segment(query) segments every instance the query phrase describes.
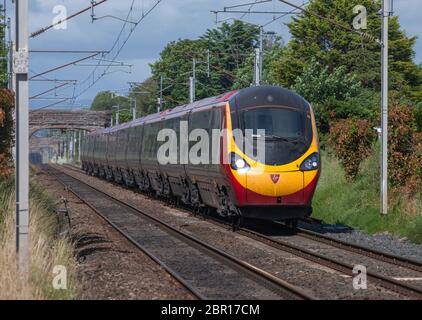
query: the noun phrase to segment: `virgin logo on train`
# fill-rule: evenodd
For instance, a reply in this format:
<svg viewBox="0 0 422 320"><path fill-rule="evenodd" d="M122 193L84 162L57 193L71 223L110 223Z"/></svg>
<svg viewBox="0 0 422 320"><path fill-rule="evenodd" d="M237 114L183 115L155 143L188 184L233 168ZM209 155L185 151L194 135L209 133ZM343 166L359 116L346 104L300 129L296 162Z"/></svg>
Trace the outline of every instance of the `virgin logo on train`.
<svg viewBox="0 0 422 320"><path fill-rule="evenodd" d="M277 184L278 180L279 182L280 176L279 174L278 174L271 174L271 178L274 184Z"/></svg>

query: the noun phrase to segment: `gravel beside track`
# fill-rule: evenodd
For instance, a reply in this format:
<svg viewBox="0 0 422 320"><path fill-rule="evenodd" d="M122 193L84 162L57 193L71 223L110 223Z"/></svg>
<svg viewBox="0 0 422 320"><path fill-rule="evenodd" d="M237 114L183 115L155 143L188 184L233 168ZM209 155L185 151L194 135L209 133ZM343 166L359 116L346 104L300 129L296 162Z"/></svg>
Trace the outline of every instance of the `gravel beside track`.
<svg viewBox="0 0 422 320"><path fill-rule="evenodd" d="M406 239L385 233L370 235L361 231L338 225L316 224L315 223L299 222L299 227L310 230L340 240L369 247L373 249L386 252L395 255L410 259L416 260L422 263L422 245L413 243Z"/></svg>
<svg viewBox="0 0 422 320"><path fill-rule="evenodd" d="M62 184L54 177L49 175L37 169L36 175L39 182L51 196L59 201L62 197L67 199L70 219L69 236L75 247L75 256L77 260L76 275L77 298L92 300L137 300L142 299L155 300L159 299L184 300L196 299L193 295L159 265L145 254L141 252L130 242L114 229L85 204L70 192L64 189Z"/></svg>
<svg viewBox="0 0 422 320"><path fill-rule="evenodd" d="M351 277L344 274L297 257L291 254L275 249L244 236L234 233L193 216L184 210L174 208L161 202L118 186L93 177L86 176L83 172L66 169L71 174L77 176L87 182L100 188L124 201L139 207L153 214L182 229L191 233L229 253L246 261L253 263L271 273L284 279L297 286L310 290L313 295L323 299L401 299L405 297L370 283L367 290L353 290Z"/></svg>
<svg viewBox="0 0 422 320"><path fill-rule="evenodd" d="M155 260L161 261L169 271L185 284L199 298L216 299L310 299L310 295L270 275L259 269L230 256L199 240L192 238L139 210L115 199L72 177L57 170L53 170L53 174L74 193L117 229Z"/></svg>

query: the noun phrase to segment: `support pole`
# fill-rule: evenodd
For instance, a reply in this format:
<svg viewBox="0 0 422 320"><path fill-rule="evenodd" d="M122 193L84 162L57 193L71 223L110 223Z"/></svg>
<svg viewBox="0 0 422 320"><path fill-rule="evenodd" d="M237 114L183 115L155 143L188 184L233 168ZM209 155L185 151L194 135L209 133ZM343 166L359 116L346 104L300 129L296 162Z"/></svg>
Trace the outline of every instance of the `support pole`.
<svg viewBox="0 0 422 320"><path fill-rule="evenodd" d="M59 140L57 146L58 147L56 157L56 163L60 162L59 161L60 156L61 144Z"/></svg>
<svg viewBox="0 0 422 320"><path fill-rule="evenodd" d="M261 49L257 48L255 50L255 66L254 70L255 78L255 86L259 86L261 81L260 78L260 58L260 50Z"/></svg>
<svg viewBox="0 0 422 320"><path fill-rule="evenodd" d="M11 29L11 20L10 16L7 20L8 40L8 89L13 90L14 90L14 82L15 80L13 74L13 60L14 44L12 40Z"/></svg>
<svg viewBox="0 0 422 320"><path fill-rule="evenodd" d="M210 57L211 59L210 54L210 49L207 49L207 76L209 79L211 75L211 71L210 68L211 70L210 59L211 61Z"/></svg>
<svg viewBox="0 0 422 320"><path fill-rule="evenodd" d="M133 121L136 120L137 114L137 105L136 96L133 100L132 115Z"/></svg>
<svg viewBox="0 0 422 320"><path fill-rule="evenodd" d="M82 135L82 131L80 130L78 130L78 162L82 161L81 160L81 145Z"/></svg>
<svg viewBox="0 0 422 320"><path fill-rule="evenodd" d="M388 25L390 13L389 2L391 0L383 0L382 7L382 71L381 86L382 94L381 92L382 100L381 105L382 109L381 116L382 114L381 125L382 132L381 141L381 184L380 188L381 192L380 198L381 206L381 214L385 216L388 212Z"/></svg>
<svg viewBox="0 0 422 320"><path fill-rule="evenodd" d="M69 133L70 132L66 131L66 162L68 162L70 157L70 144Z"/></svg>
<svg viewBox="0 0 422 320"><path fill-rule="evenodd" d="M263 61L264 49L263 45L264 37L264 30L263 26L260 26L259 45L259 61L258 59L259 65L259 84L257 85L260 85L262 80L263 74Z"/></svg>
<svg viewBox="0 0 422 320"><path fill-rule="evenodd" d="M159 103L158 112L161 112L162 111L163 103L163 77L161 74L160 79L160 94Z"/></svg>
<svg viewBox="0 0 422 320"><path fill-rule="evenodd" d="M16 247L20 270L24 275L28 273L29 251L29 93L28 74L29 70L28 45L28 0L16 0L15 5L16 35L16 50L13 61L13 70L16 75L16 82L15 86L16 94L16 184Z"/></svg>
<svg viewBox="0 0 422 320"><path fill-rule="evenodd" d="M63 146L63 159L65 163L67 160L67 149L68 145L67 140L67 130L64 137Z"/></svg>
<svg viewBox="0 0 422 320"><path fill-rule="evenodd" d="M72 143L72 147L71 162L73 163L75 162L76 154L76 132L74 129L71 134Z"/></svg>
<svg viewBox="0 0 422 320"><path fill-rule="evenodd" d="M62 161L64 152L63 149L64 151L64 144L63 137L59 143L59 161Z"/></svg>
<svg viewBox="0 0 422 320"><path fill-rule="evenodd" d="M193 103L196 99L196 60L197 59L193 58L193 64L192 73L192 77L190 77L190 103Z"/></svg>
<svg viewBox="0 0 422 320"><path fill-rule="evenodd" d="M194 96L195 95L194 92L194 78L192 77L190 77L190 101L189 99L190 103L193 103L195 99Z"/></svg>

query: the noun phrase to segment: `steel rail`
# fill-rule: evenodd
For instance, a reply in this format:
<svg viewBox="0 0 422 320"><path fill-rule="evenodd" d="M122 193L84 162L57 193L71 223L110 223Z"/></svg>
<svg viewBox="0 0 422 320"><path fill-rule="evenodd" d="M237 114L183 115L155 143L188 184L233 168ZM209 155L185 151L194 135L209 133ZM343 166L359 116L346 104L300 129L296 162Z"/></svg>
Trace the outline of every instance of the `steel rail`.
<svg viewBox="0 0 422 320"><path fill-rule="evenodd" d="M332 269L347 275L353 276L353 266L337 260L295 245L290 243L272 238L255 231L245 228L240 228L237 232L243 235L266 244L276 249L288 252L305 259ZM366 251L364 255L377 260L376 255L384 257L390 261L383 261L394 265L403 267L420 272L420 263L401 257L394 256L387 253L381 252L368 248L346 242L342 245L339 240L337 244L345 247L354 248L353 253L362 253L368 249L373 253ZM401 294L410 295L422 300L422 289L376 273L368 271L367 274L368 278L388 289ZM213 224L221 226L222 224L227 225L219 219L214 218L210 220ZM414 267L410 268L406 265L400 265L393 263L391 259L397 259L394 261L402 261L403 264L408 263ZM80 173L84 173L83 171L72 166L72 170L76 171ZM327 242L330 240L336 240L330 238ZM340 248L346 250L348 249Z"/></svg>
<svg viewBox="0 0 422 320"><path fill-rule="evenodd" d="M245 235L262 242L270 246L293 254L297 256L330 268L350 276L353 276L353 266L333 258L328 257L320 254L284 241L277 240L262 234L246 228L241 228L238 232L241 234ZM409 295L418 299L422 299L422 289L419 288L412 285L409 285L389 277L371 271L367 271L368 279L372 280L385 288L401 294Z"/></svg>
<svg viewBox="0 0 422 320"><path fill-rule="evenodd" d="M407 258L371 248L367 246L357 244L338 239L316 232L312 231L302 228L298 228L294 231L298 231L297 235L342 249L348 251L369 257L369 258L377 260L393 265L413 270L418 272L422 272L422 262L414 259ZM75 170L80 173L84 173L81 169L74 166L65 166L72 170ZM315 221L320 224L323 222L318 220L314 219L311 221Z"/></svg>
<svg viewBox="0 0 422 320"><path fill-rule="evenodd" d="M236 231L243 235L268 245L272 247L295 255L308 260L350 276L354 276L353 271L353 266L335 259L323 255L287 242L272 238L261 233L243 227ZM422 299L422 289L419 288L412 285L409 285L389 277L376 273L367 271L368 278L389 290L402 294L414 296L418 299ZM212 218L210 221L214 224L221 226L222 223L220 219ZM403 261L412 262L414 261L400 257ZM357 244L356 247L363 251L365 247L359 247ZM345 246L353 245L346 242L345 241ZM368 257L375 259L375 257L370 257L368 252ZM397 265L388 261L389 264ZM412 267L408 269L415 270ZM360 253L356 251L355 253Z"/></svg>
<svg viewBox="0 0 422 320"><path fill-rule="evenodd" d="M134 239L108 218L94 206L89 203L82 198L79 194L65 183L57 174L52 171L48 170L48 173L52 175L68 190L74 195L83 203L85 204L116 230L125 238L141 251L162 267L184 287L197 298L200 300L206 300L206 298L177 274L177 272L172 269L163 261L152 254L147 249ZM60 173L65 174L61 171Z"/></svg>
<svg viewBox="0 0 422 320"><path fill-rule="evenodd" d="M293 297L305 300L314 300L315 298L302 289L291 284L245 261L239 259L205 242L174 227L167 223L144 212L138 208L130 204L126 203L103 191L93 186L86 183L75 177L55 168L51 167L55 170L67 176L81 184L97 192L111 201L121 206L129 208L148 220L174 236L185 243L189 243L203 252L206 251L219 260L235 269L247 274L259 284L267 288L270 287L281 289L282 292L287 293ZM72 188L68 187L71 192L90 207L108 222L111 222L101 213L87 202ZM53 174L65 187L67 185L55 174ZM134 241L130 236L125 235L129 240ZM173 275L175 272L171 268L169 272ZM125 233L119 227L118 232ZM166 267L164 263L163 267Z"/></svg>
<svg viewBox="0 0 422 320"><path fill-rule="evenodd" d="M385 262L390 264L409 269L419 272L422 272L422 263L414 259L405 258L400 256L377 250L364 245L360 245L345 241L333 238L316 232L301 228L297 228L297 234L303 237L336 247L350 252L355 253L366 256L373 259Z"/></svg>

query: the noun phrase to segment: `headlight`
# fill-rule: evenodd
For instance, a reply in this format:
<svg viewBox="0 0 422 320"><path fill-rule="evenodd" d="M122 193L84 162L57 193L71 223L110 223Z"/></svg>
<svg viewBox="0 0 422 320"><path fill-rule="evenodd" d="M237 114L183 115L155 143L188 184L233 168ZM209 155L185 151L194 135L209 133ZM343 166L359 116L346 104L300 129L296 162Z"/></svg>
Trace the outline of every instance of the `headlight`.
<svg viewBox="0 0 422 320"><path fill-rule="evenodd" d="M246 167L246 161L242 159L238 159L235 161L235 165L238 169L242 169Z"/></svg>
<svg viewBox="0 0 422 320"><path fill-rule="evenodd" d="M235 170L236 170L240 173L242 173L247 172L250 168L249 164L245 160L235 153L231 153L231 167Z"/></svg>
<svg viewBox="0 0 422 320"><path fill-rule="evenodd" d="M318 153L313 153L304 160L300 167L300 170L303 171L308 171L315 170L319 169L320 165L320 157Z"/></svg>

